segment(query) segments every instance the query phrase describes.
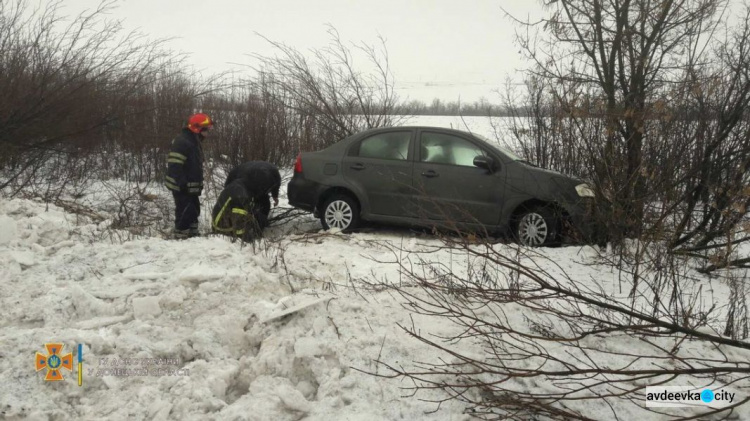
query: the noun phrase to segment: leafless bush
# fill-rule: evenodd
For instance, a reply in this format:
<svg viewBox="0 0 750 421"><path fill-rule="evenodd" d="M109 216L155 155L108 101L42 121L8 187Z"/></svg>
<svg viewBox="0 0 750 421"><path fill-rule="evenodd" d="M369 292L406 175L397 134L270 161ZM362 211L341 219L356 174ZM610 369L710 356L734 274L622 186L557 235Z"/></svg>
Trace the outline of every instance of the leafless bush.
<svg viewBox="0 0 750 421"><path fill-rule="evenodd" d="M741 277L733 272L730 272L728 283L730 287L730 294L725 327L723 335L739 340L750 337L750 315L748 312L748 300L750 297L750 291L747 286L747 272Z"/></svg>
<svg viewBox="0 0 750 421"><path fill-rule="evenodd" d="M396 102L386 52L364 45L357 47L374 65L374 74L362 73L353 66L353 54L331 29L332 43L329 49L316 51L312 60L282 44L275 44L282 53L282 59L264 59L261 73L248 79L220 75L204 77L185 66L182 57L163 51L161 41L150 41L141 35L123 32L119 23L106 20L106 14L114 2L105 0L96 9L67 20L60 14L60 1L41 9L32 9L25 0L0 1L0 89L4 94L0 101L0 140L6 153L0 154L0 189L8 188L11 195L23 192L56 201L64 192L78 198L94 179L133 182L132 195L113 190L112 202L123 205L116 213L119 226L142 224L134 218L140 186L159 184L165 170L165 158L170 140L177 134L189 115L200 110L209 113L218 123L213 137L205 144L206 198L209 202L220 192L227 170L247 160L264 160L288 166L301 149L317 149L359 129L393 123L390 113Z"/></svg>
<svg viewBox="0 0 750 421"><path fill-rule="evenodd" d="M287 112L296 122L295 126L300 128L297 146L299 150L307 151L320 149L363 129L394 125L400 118L392 114L398 100L394 92L394 84L384 43L378 48L364 44L356 46L354 50L343 44L336 29L330 28L331 43L328 47L312 51L311 59L294 48L278 42L270 41L280 55L273 57L256 57L261 61L260 80L264 95L269 95L287 108ZM372 72L366 73L354 65L355 53L361 53L372 67Z"/></svg>
<svg viewBox="0 0 750 421"><path fill-rule="evenodd" d="M243 162L255 160L264 160L278 165L291 163L298 152L297 146L300 127L289 114L287 109L274 92L275 86L264 80L264 75L260 75L253 83L233 84L227 89L207 96L201 100L202 108L210 113L217 122L216 130L206 150L207 156L211 157L225 173Z"/></svg>
<svg viewBox="0 0 750 421"><path fill-rule="evenodd" d="M406 283L378 283L402 296L405 308L417 314L439 318L456 327L450 335L437 335L416 324L400 326L411 336L443 354L437 361L418 360L414 366L380 359L380 363L393 373L379 375L412 380L411 392L439 389L446 394L437 403L456 398L468 404L470 413L483 419L623 419L640 413L682 418L731 415L735 408L750 400L745 394L724 409L696 408L674 411L645 407L645 387L661 385L690 385L694 387L739 387L750 379L750 343L720 335L715 328L720 322L720 312L685 269L688 265L668 253L642 252L643 261L620 265L628 270L619 276L623 293L617 293L617 283L607 284L601 274L603 264L590 268L588 274L566 272L568 268L541 253L454 236L445 236L443 250L451 250L450 258L423 260L415 253L392 246L394 255L410 256L398 261ZM659 262L659 270L648 271L640 269L648 258Z"/></svg>
<svg viewBox="0 0 750 421"><path fill-rule="evenodd" d="M750 239L748 230L750 147L746 140L750 131L750 75L747 70L750 59L750 28L747 8L737 27L725 27L722 17L728 3L720 0L689 0L660 5L643 1L611 3L594 0L563 0L550 5L550 18L543 20L545 35L537 39L523 35L519 42L538 65L527 80L526 107L519 108L511 130L527 160L590 180L597 194L599 223L617 245L627 238L667 242L672 251L707 258L706 271L733 265L748 264L745 257L730 258L737 245ZM508 103L519 98L509 90ZM568 56L570 64L559 59Z"/></svg>
<svg viewBox="0 0 750 421"><path fill-rule="evenodd" d="M158 69L174 59L161 51L159 42L148 42L136 33L123 34L119 23L106 21L104 15L113 2L103 1L97 9L82 14L67 22L58 13L61 2L56 2L41 9L30 9L25 0L0 2L0 87L4 94L0 100L0 139L6 152L0 159L0 165L5 175L0 187L14 185L18 188L25 185L18 180L34 181L34 177L52 158L58 162L73 163L88 151L97 148L108 129L128 111L123 108L141 86L150 84L159 77Z"/></svg>

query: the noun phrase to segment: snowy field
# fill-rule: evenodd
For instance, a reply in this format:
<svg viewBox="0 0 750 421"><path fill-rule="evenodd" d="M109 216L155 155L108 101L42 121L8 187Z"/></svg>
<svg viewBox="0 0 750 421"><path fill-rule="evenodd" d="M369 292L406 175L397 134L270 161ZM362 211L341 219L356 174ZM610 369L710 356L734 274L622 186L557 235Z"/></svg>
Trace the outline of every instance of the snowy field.
<svg viewBox="0 0 750 421"><path fill-rule="evenodd" d="M469 420L466 404L455 400L436 404L446 396L439 391L420 391L412 397L413 382L393 375L384 365L414 369L421 362L450 361L450 356L411 337L397 325L413 327L428 335L454 335L461 329L446 319L417 315L403 297L383 285L399 285L409 288L412 281L399 264L441 265L467 275L478 261L465 253L444 248L442 240L429 234L402 229L378 229L348 235L321 231L319 221L306 214L267 231L267 239L251 247L210 235L183 241L168 240L157 230L134 233L110 228L118 209L106 205L114 195L127 193L128 186L120 181L95 182L76 200L95 212L85 215L33 200L0 196L0 370L0 420L137 419L160 420ZM601 263L601 249L583 246L545 249L527 258L529 264L549 273L564 273L584 288L597 289L607 296L627 303L629 288L612 268ZM63 354L83 348L82 386L77 383L77 360L72 371L62 370L63 382L44 382L44 370L36 372L33 357L48 343L64 343ZM596 419L665 419L643 408L643 402L588 402L570 405ZM407 123L469 129L490 137L493 129L486 118L418 117ZM600 349L600 365L618 366L620 357L605 350L648 351L642 341L623 336L607 338L605 344L588 343ZM727 286L717 279L700 278L691 291L700 291L698 311L726 303ZM719 359L750 361L750 352L687 341L679 352ZM522 330L537 328L545 319L511 302L500 306L512 324ZM545 392L551 385L522 380L513 385L520 392ZM208 188L203 206L202 229L208 231L208 215L216 192ZM478 355L477 342L465 341L451 345L466 355ZM171 206L166 190L157 185L150 188L157 202ZM519 252L515 245L495 244L492 249L503 256ZM320 303L280 318L285 310L312 300ZM574 351L561 346L548 349L556 355L579 358ZM729 419L750 419L749 404L732 413ZM746 398L750 396L749 384L731 385ZM720 316L708 330L718 335L724 320ZM633 367L652 367L662 362L643 359ZM690 410L675 408L665 413L690 417ZM288 206L282 188L281 208ZM152 209L152 218L167 217ZM419 297L424 291L408 290Z"/></svg>

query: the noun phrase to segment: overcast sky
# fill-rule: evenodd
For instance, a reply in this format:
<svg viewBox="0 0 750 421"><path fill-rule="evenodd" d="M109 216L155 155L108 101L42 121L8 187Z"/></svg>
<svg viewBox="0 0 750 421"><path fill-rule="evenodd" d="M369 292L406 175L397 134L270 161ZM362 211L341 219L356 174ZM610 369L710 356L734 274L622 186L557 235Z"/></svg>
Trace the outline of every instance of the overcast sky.
<svg viewBox="0 0 750 421"><path fill-rule="evenodd" d="M253 65L250 53L271 54L270 46L259 34L273 40L285 43L303 51L324 46L328 39L326 24L334 25L344 41L376 43L378 35L384 37L400 96L428 101L437 96L444 100L474 101L483 96L494 102L497 97L493 90L501 87L507 77L518 78L517 70L524 65L514 41L514 26L504 15L501 6L518 17L538 16L541 8L536 0L203 0L121 0L109 16L122 20L126 29L137 29L153 38L175 38L168 44L173 50L190 53L190 62L199 68L211 71L229 69L232 63ZM100 0L64 0L62 12L70 16L96 6Z"/></svg>

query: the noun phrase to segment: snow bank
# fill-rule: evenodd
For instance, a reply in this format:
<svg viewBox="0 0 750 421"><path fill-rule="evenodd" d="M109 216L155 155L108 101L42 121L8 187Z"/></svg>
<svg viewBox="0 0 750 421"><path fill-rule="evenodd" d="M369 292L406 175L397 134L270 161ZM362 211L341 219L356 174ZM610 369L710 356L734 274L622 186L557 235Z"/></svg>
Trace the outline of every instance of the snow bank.
<svg viewBox="0 0 750 421"><path fill-rule="evenodd" d="M413 251L407 263L418 269L426 261L453 265L457 273L466 269L469 256L437 248L442 244L430 236L385 230L372 234L316 234L308 237L284 226L272 231L276 242L251 248L213 236L180 241L138 239L121 243L95 240L103 225L85 223L55 207L28 200L0 200L0 344L0 372L5 380L0 386L0 410L5 410L5 418L58 419L315 420L389 420L404 419L469 420L463 404L453 400L439 405L427 401L445 398L435 391L408 398L410 384L369 374L390 375L376 360L411 367L415 361L436 361L447 356L411 338L396 324L413 325L435 335L455 334L456 327L445 322L416 315L403 308L400 298L372 284L382 282L407 286L409 281L399 269L400 256L387 244L394 244ZM614 297L625 296L614 274L604 271L586 249L567 248L540 252L559 264L546 270L573 272L581 279L598 278L602 290ZM49 342L64 343L64 354L83 344L84 372L82 388L75 381L76 373L63 370L64 382L48 383L34 370L33 357ZM624 419L655 417L633 405L617 413ZM513 323L528 324L525 314L510 305L505 312ZM283 312L317 296L326 299L289 315ZM545 387L531 381L518 384L520 389L541 391ZM626 337L607 345L613 349L634 346ZM480 357L481 351L467 346L461 351ZM750 417L745 408L740 417Z"/></svg>
<svg viewBox="0 0 750 421"><path fill-rule="evenodd" d="M418 352L393 322L406 320L406 314L394 313L395 303L366 305L356 294L344 290L328 292L328 301L261 324L263 317L293 305L298 298L320 293L320 278L333 277L337 283L345 254L338 248L350 240L345 236L330 239L323 247L337 250L326 254L293 246L290 257L303 259L293 266L299 268L300 277L279 273L275 250L257 250L214 237L177 241L145 239L117 243L92 241L102 226L84 223L53 206L17 199L0 201L0 344L0 371L6 381L0 387L0 408L5 408L6 415L44 419L242 419L252 420L409 419L421 419L434 405L403 397L398 384L354 370L381 371L372 361L384 349L404 362ZM63 342L65 354L83 343L84 371L82 388L76 384L76 372L62 371L65 381L54 384L43 381L44 373L33 370L33 355L50 342ZM436 419L463 419L461 405L451 404ZM364 256L351 263L356 275L367 274ZM329 272L325 267L337 261Z"/></svg>

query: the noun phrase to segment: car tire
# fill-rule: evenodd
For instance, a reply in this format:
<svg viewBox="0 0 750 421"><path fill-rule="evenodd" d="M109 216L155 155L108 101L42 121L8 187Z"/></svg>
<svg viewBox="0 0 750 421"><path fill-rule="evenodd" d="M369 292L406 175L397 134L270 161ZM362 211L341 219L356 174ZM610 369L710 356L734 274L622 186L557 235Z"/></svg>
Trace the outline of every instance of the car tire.
<svg viewBox="0 0 750 421"><path fill-rule="evenodd" d="M546 207L535 207L535 208L524 210L516 218L513 231L517 242L525 246L534 247L549 246L557 244L559 240L559 219L553 209Z"/></svg>
<svg viewBox="0 0 750 421"><path fill-rule="evenodd" d="M326 200L323 205L320 214L320 218L324 229L336 228L344 232L349 232L359 227L360 223L360 212L358 203L350 196L342 194L336 194Z"/></svg>

